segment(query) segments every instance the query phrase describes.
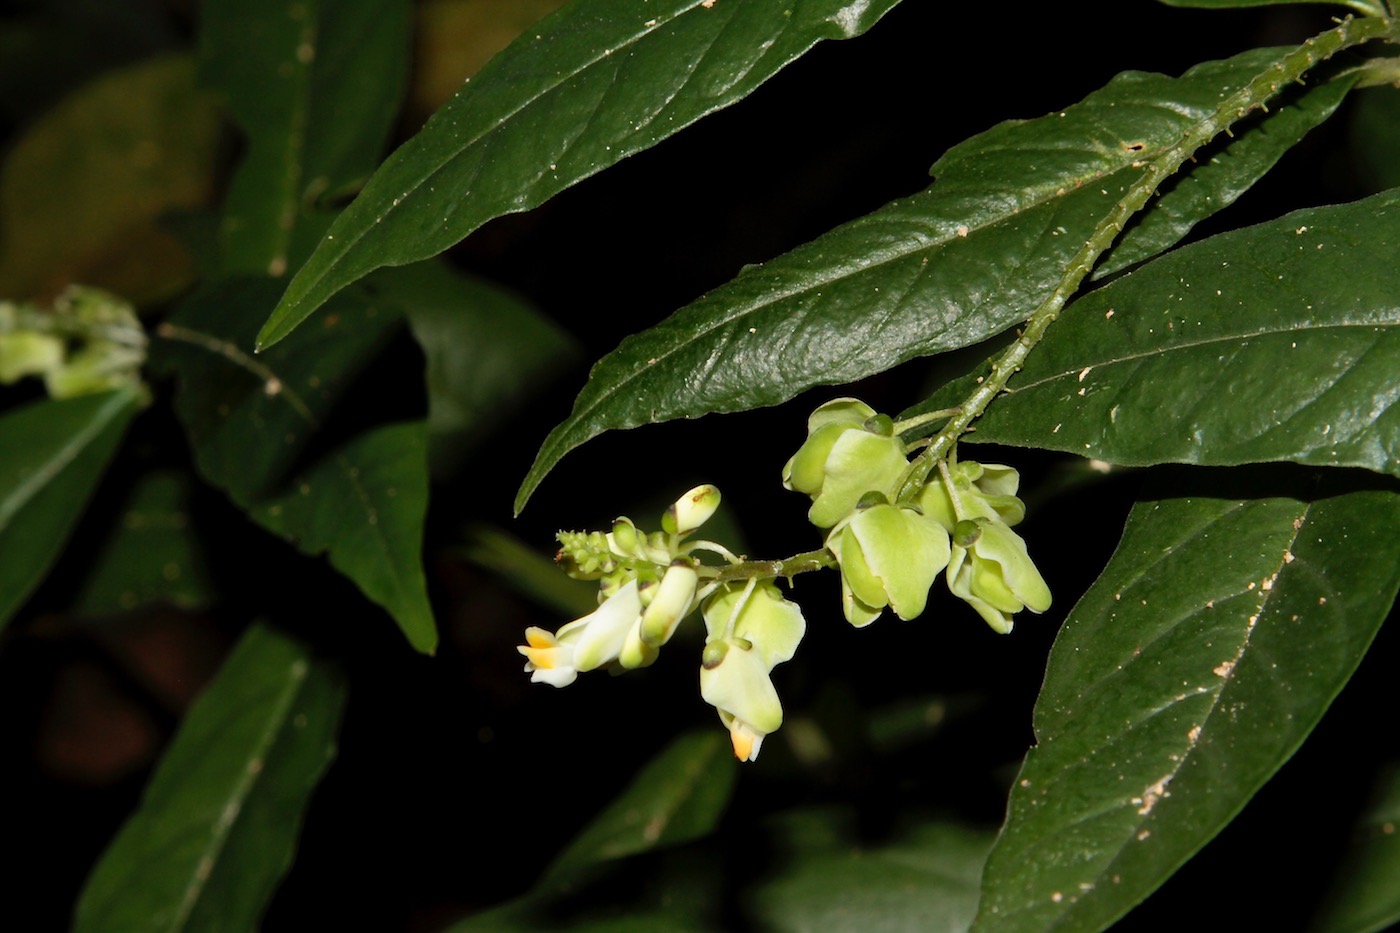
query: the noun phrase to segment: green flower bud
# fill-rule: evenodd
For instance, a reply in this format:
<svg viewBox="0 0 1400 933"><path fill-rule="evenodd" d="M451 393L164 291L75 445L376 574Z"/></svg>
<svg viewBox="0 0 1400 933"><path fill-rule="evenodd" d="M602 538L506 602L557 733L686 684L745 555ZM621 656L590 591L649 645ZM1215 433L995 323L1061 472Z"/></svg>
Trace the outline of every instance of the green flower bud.
<svg viewBox="0 0 1400 933"><path fill-rule="evenodd" d="M624 516L615 520L612 533L608 537L608 545L612 553L622 557L639 558L643 556L645 544L645 535L639 531L630 519Z"/></svg>
<svg viewBox="0 0 1400 933"><path fill-rule="evenodd" d="M924 514L936 520L951 532L959 518L984 518L998 520L1009 526L1014 526L1024 518L1025 506L1015 494L1019 484L1019 474L1015 469L999 464L981 464L974 461L962 461L951 467L950 472L964 514L959 516L941 474L934 473L920 491L917 502Z"/></svg>
<svg viewBox="0 0 1400 933"><path fill-rule="evenodd" d="M784 486L814 498L808 520L822 528L834 526L853 511L864 494L873 490L890 496L908 464L902 442L893 433L893 422L885 416L878 415L867 405L854 399L837 399L817 409L809 420L809 436L797 453L789 460L783 471Z"/></svg>
<svg viewBox="0 0 1400 933"><path fill-rule="evenodd" d="M62 365L65 351L64 340L52 335L26 331L7 333L0 333L0 383L9 384L31 375L42 375Z"/></svg>
<svg viewBox="0 0 1400 933"><path fill-rule="evenodd" d="M969 545L964 546L955 539L948 565L947 578L950 590L972 606L995 631L1005 634L1012 630L1014 614L1025 607L1038 614L1051 606L1051 595L1047 585L1029 556L1023 539L1003 523L993 519L979 519L980 533Z"/></svg>
<svg viewBox="0 0 1400 933"><path fill-rule="evenodd" d="M690 612L695 597L698 581L697 571L689 561L678 560L667 569L643 613L639 630L640 641L649 646L659 647L669 640L681 619Z"/></svg>
<svg viewBox="0 0 1400 933"><path fill-rule="evenodd" d="M662 517L662 526L668 535L687 534L697 529L711 517L719 506L721 498L720 492L715 486L706 484L692 488L681 496Z"/></svg>
<svg viewBox="0 0 1400 933"><path fill-rule="evenodd" d="M948 533L940 524L912 510L883 504L859 511L833 530L826 543L839 563L842 577L843 609L849 622L857 626L869 625L887 605L903 620L913 619L923 612L932 582L948 563L950 552Z"/></svg>

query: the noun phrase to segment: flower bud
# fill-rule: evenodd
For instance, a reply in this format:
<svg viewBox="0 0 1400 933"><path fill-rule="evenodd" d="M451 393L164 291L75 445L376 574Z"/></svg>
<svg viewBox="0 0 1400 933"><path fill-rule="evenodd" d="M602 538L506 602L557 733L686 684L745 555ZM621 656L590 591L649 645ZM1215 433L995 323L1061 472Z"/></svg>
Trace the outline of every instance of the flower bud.
<svg viewBox="0 0 1400 933"><path fill-rule="evenodd" d="M999 464L981 464L974 461L962 461L952 466L949 470L962 511L960 517L942 477L936 472L920 490L917 502L922 512L951 531L959 518L984 518L998 520L1009 526L1014 526L1024 518L1025 506L1015 494L1019 484L1019 474L1015 469Z"/></svg>
<svg viewBox="0 0 1400 933"><path fill-rule="evenodd" d="M972 606L995 631L1005 634L1012 630L1014 614L1025 607L1038 614L1051 606L1051 595L1047 585L1029 556L1023 539L1003 523L993 519L977 519L979 533L965 545L961 543L972 536L956 534L948 566L947 577L950 590Z"/></svg>
<svg viewBox="0 0 1400 933"><path fill-rule="evenodd" d="M697 529L711 517L719 506L721 498L720 492L715 486L706 484L695 487L684 494L674 503L662 517L662 527L668 535L687 534Z"/></svg>
<svg viewBox="0 0 1400 933"><path fill-rule="evenodd" d="M698 583L698 573L689 561L677 560L667 569L642 616L639 632L640 640L647 645L657 648L669 641L676 627L683 617L691 611Z"/></svg>
<svg viewBox="0 0 1400 933"><path fill-rule="evenodd" d="M843 609L848 621L857 626L869 625L887 605L902 619L909 620L923 613L932 582L948 563L950 550L948 534L940 524L912 510L881 504L858 511L828 536L827 545L841 566Z"/></svg>

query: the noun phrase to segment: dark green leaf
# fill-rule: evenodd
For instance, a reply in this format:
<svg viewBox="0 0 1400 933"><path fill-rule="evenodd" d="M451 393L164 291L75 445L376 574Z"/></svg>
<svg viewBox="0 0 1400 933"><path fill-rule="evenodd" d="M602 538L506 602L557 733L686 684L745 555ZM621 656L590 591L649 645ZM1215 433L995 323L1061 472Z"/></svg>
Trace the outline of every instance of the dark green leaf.
<svg viewBox="0 0 1400 933"><path fill-rule="evenodd" d="M421 131L383 164L292 282L258 339L262 347L281 339L338 290L380 266L406 264L442 252L494 217L532 208L558 192L670 136L696 120L741 99L820 40L854 37L875 24L898 0L832 0L748 2L729 0L576 0L531 29L484 67Z"/></svg>
<svg viewBox="0 0 1400 933"><path fill-rule="evenodd" d="M717 729L680 736L646 765L624 792L599 814L560 855L547 871L543 884L555 884L594 864L700 838L714 828L728 803L738 771L726 733Z"/></svg>
<svg viewBox="0 0 1400 933"><path fill-rule="evenodd" d="M193 62L186 56L163 56L107 74L76 90L26 132L6 155L0 175L0 295L19 298L53 294L66 282L103 287L137 303L167 299L188 286L193 265L179 242L159 225L161 216L173 210L197 208L208 202L213 188L219 130L215 101L195 88Z"/></svg>
<svg viewBox="0 0 1400 933"><path fill-rule="evenodd" d="M961 933L969 928L976 910L982 868L992 841L992 834L949 823L926 822L901 832L897 839L876 844L850 843L850 831L827 832L793 824L812 820L808 814L796 814L778 823L777 844L788 856L780 873L758 886L747 899L761 929L777 931L822 931L828 933L916 930L926 933Z"/></svg>
<svg viewBox="0 0 1400 933"><path fill-rule="evenodd" d="M1283 56L1287 50L1256 50L1225 61L1200 65L1181 78L1126 72L1076 106L1035 120L1002 124L950 150L933 168L937 182L769 263L753 267L653 328L629 338L596 365L569 418L548 436L517 497L516 510L565 453L606 430L779 403L815 385L848 383L914 358L976 343L1026 318L1056 287L1068 263L1149 160L1178 141L1186 128L1209 116L1227 91L1241 86ZM1172 243L1196 222L1240 194L1308 129L1332 111L1342 89L1323 85L1241 128L1229 152L1196 167L1160 200L1161 216L1148 218L1126 236L1121 260L1110 254L1109 267L1135 261Z"/></svg>
<svg viewBox="0 0 1400 933"><path fill-rule="evenodd" d="M291 492L258 505L251 513L259 523L294 542L302 551L314 555L326 553L335 568L355 582L366 595L390 612L415 649L431 655L437 646L437 632L427 596L421 555L428 496L426 429L422 423L407 423L371 430L329 455L293 482Z"/></svg>
<svg viewBox="0 0 1400 933"><path fill-rule="evenodd" d="M380 271L369 281L376 292L405 310L412 332L427 358L428 422L431 463L437 476L451 471L473 447L519 412L521 404L579 354L573 340L521 298L484 280L456 273L443 264L430 262Z"/></svg>
<svg viewBox="0 0 1400 933"><path fill-rule="evenodd" d="M1389 609L1400 584L1400 495L1390 489L1343 492L1324 488L1271 496L1266 473L1232 477L1255 498L1175 498L1141 502L1132 512L1122 541L1103 574L1071 613L1052 651L1034 720L1036 740L1014 785L1005 826L988 860L977 931L1101 931L1142 899L1225 825L1302 742L1357 666Z"/></svg>
<svg viewBox="0 0 1400 933"><path fill-rule="evenodd" d="M319 323L257 358L245 352L261 309L269 306L278 286L269 279L231 281L193 296L156 334L163 339L154 350L159 367L180 379L175 408L186 428L201 473L259 521L313 555L328 551L331 563L392 614L415 648L430 652L437 643L421 567L421 545L427 493L426 440L421 426L402 425L363 433L304 469L300 459L313 439L325 444L318 431L349 385L401 322L399 312L391 306L376 304L359 288L340 295Z"/></svg>
<svg viewBox="0 0 1400 933"><path fill-rule="evenodd" d="M155 331L159 339L152 350L153 363L161 371L176 375L181 386L174 405L189 435L200 472L246 508L278 491L297 459L357 375L382 348L402 320L396 309L377 304L362 293L350 293L331 307L316 328L274 350L255 356L247 351L261 311L274 302L279 284L264 279L232 280L193 294L169 321Z"/></svg>
<svg viewBox="0 0 1400 933"><path fill-rule="evenodd" d="M139 404L139 392L132 388L62 400L36 402L0 417L0 552L6 556L0 562L0 626L4 625L42 579L62 547L102 475Z"/></svg>
<svg viewBox="0 0 1400 933"><path fill-rule="evenodd" d="M163 603L186 609L202 607L212 599L201 549L185 506L190 486L186 475L161 470L142 477L121 511L75 599L73 610L84 615L107 615L124 612L152 603Z"/></svg>
<svg viewBox="0 0 1400 933"><path fill-rule="evenodd" d="M224 215L224 272L280 276L298 267L324 233L332 214L318 202L368 175L385 145L406 85L412 4L402 0L215 0L201 5L201 78L224 93L230 109L247 136L247 151L231 187Z"/></svg>
<svg viewBox="0 0 1400 933"><path fill-rule="evenodd" d="M1366 15L1385 16L1386 12L1382 0L1160 0L1168 5L1181 7L1222 8L1233 8L1275 5L1303 2L1316 3L1324 3L1335 6L1349 6Z"/></svg>
<svg viewBox="0 0 1400 933"><path fill-rule="evenodd" d="M1301 211L1271 223L1214 237L1163 257L1071 305L967 439L1057 449L1122 464L1185 462L1222 465L1278 459L1321 465L1353 465L1400 475L1400 263L1400 190L1351 204ZM956 403L966 382L940 392L924 408Z"/></svg>
<svg viewBox="0 0 1400 933"><path fill-rule="evenodd" d="M1313 919L1312 928L1320 933L1370 933L1392 928L1400 919L1400 825L1400 763L1391 763L1377 783L1375 799L1355 829L1352 844L1337 866L1333 885L1323 908Z"/></svg>
<svg viewBox="0 0 1400 933"><path fill-rule="evenodd" d="M336 676L287 637L257 625L246 633L218 676L192 708L156 769L140 806L108 848L87 883L77 907L75 931L85 933L254 929L278 882L290 866L303 811L314 788L331 760L345 693Z"/></svg>

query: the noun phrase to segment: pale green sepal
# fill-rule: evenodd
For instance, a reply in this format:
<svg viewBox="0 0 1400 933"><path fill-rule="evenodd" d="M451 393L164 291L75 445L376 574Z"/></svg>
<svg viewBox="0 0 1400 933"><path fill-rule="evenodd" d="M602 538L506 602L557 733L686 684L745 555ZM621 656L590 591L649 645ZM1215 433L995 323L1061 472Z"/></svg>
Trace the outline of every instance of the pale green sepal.
<svg viewBox="0 0 1400 933"><path fill-rule="evenodd" d="M782 723L783 713L778 694L769 676L768 668L756 650L745 650L731 643L730 648L720 663L713 668L701 668L700 680L702 697L710 704L753 727L756 731L765 734L775 731Z"/></svg>
<svg viewBox="0 0 1400 933"><path fill-rule="evenodd" d="M838 438L847 431L860 429L858 424L837 422L823 425L813 432L783 468L782 479L785 488L813 496L820 493L825 477L826 460Z"/></svg>
<svg viewBox="0 0 1400 933"><path fill-rule="evenodd" d="M888 505L880 505L859 512L844 526L832 549L841 567L842 575L857 601L875 609L889 605L902 620L916 618L925 608L929 589L937 576L947 565L950 554L948 534L938 522L911 510Z"/></svg>
<svg viewBox="0 0 1400 933"><path fill-rule="evenodd" d="M799 606L783 597L777 585L771 581L763 581L750 590L741 585L731 585L709 598L702 609L711 640L723 638L736 609L739 613L734 619L733 638L747 640L770 668L791 658L805 633L806 623ZM743 599L747 589L749 597Z"/></svg>
<svg viewBox="0 0 1400 933"><path fill-rule="evenodd" d="M908 464L902 443L897 437L883 437L861 430L850 430L842 434L833 446L824 466L825 478L821 489L808 513L809 521L821 528L832 527L852 512L863 495L873 490L889 495Z"/></svg>
<svg viewBox="0 0 1400 933"><path fill-rule="evenodd" d="M907 621L921 615L926 605L929 590L937 576L947 565L950 555L949 536L941 525L911 510L888 506L870 510L865 521L859 515L850 526L860 542L865 561L871 572L882 581L890 607L899 618Z"/></svg>
<svg viewBox="0 0 1400 933"><path fill-rule="evenodd" d="M981 520L981 533L972 545L966 548L954 545L948 567L947 579L950 591L973 607L994 630L1006 634L1012 630L1014 614L1024 607L1039 613L1050 607L1051 597L1048 587L1028 555L1024 541L1013 531L999 521Z"/></svg>
<svg viewBox="0 0 1400 933"><path fill-rule="evenodd" d="M1037 613L1043 612L1051 606L1052 598L1049 588L1030 557L1024 540L1012 530L999 522L988 522L984 528L982 536L974 547L979 557L996 563L1000 567L1001 577L1010 591L1030 610Z"/></svg>
<svg viewBox="0 0 1400 933"><path fill-rule="evenodd" d="M808 432L813 433L826 424L837 422L847 422L859 426L878 413L866 403L852 397L843 397L828 401L813 411L808 420Z"/></svg>

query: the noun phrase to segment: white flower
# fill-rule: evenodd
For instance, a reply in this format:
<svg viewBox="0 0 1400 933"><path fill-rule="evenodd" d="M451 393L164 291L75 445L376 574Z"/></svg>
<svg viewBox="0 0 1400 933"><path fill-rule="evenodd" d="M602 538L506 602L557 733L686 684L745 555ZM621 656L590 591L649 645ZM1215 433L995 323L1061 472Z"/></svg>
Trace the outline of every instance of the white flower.
<svg viewBox="0 0 1400 933"><path fill-rule="evenodd" d="M554 634L537 627L526 629L527 644L516 649L528 659L524 670L532 674L531 680L562 688L573 682L579 672L592 670L617 659L638 627L642 614L642 605L635 579L623 586L592 613L565 625Z"/></svg>

